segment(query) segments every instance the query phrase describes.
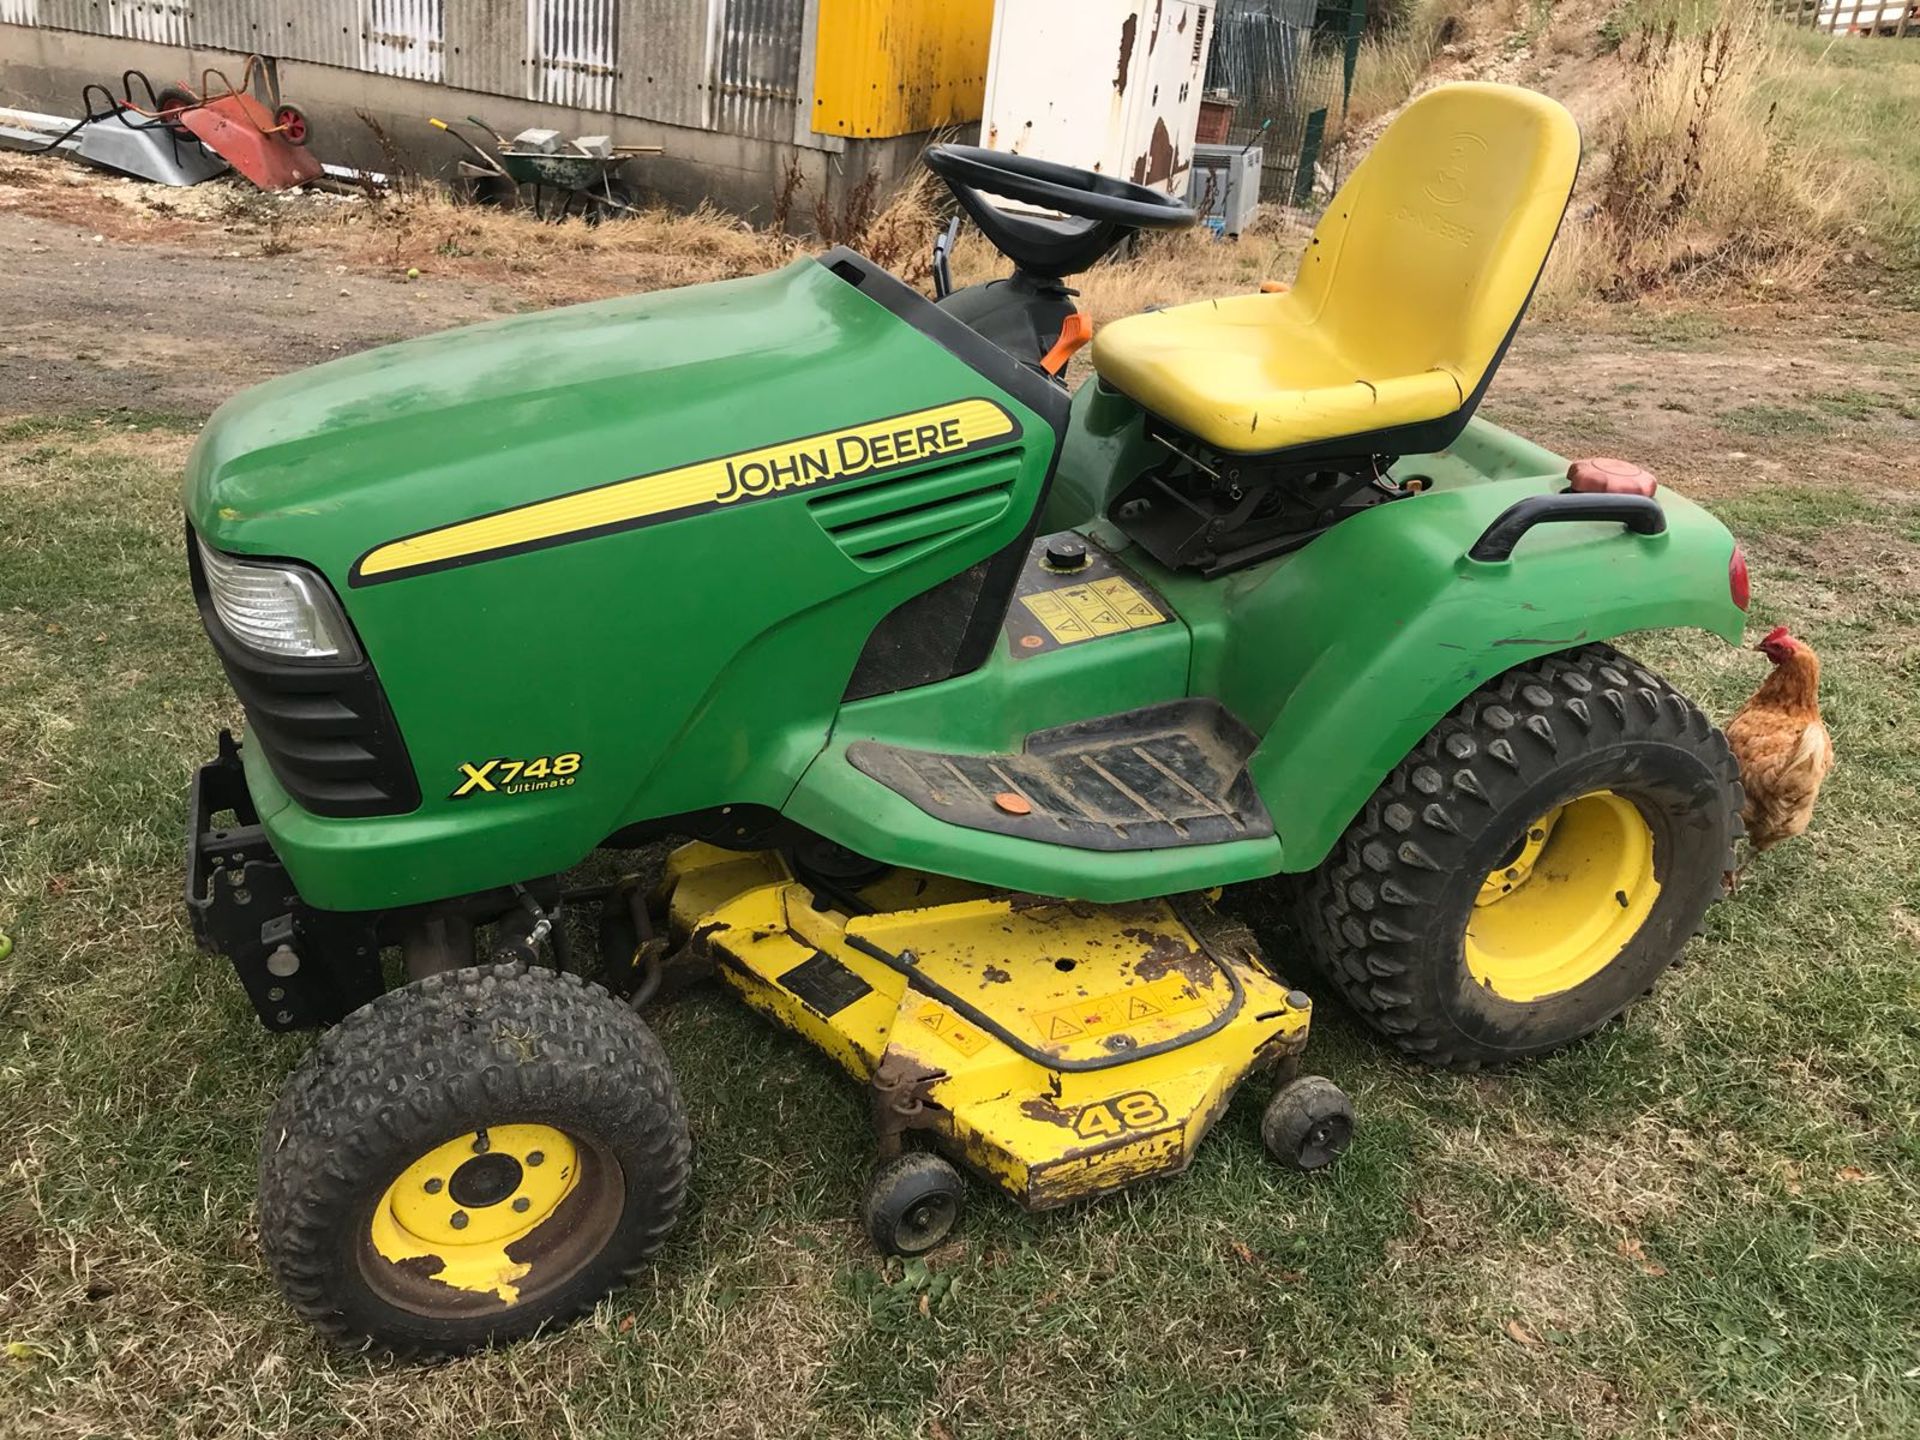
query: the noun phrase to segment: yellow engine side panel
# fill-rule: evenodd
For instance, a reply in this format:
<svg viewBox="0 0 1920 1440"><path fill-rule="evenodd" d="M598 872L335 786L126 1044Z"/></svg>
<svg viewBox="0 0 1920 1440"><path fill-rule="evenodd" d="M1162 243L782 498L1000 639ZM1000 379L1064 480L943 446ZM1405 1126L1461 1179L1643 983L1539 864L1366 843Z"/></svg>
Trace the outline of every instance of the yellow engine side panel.
<svg viewBox="0 0 1920 1440"><path fill-rule="evenodd" d="M816 133L872 138L912 134L981 117L993 20L993 0L819 0L812 127Z"/></svg>
<svg viewBox="0 0 1920 1440"><path fill-rule="evenodd" d="M1106 907L991 895L852 917L825 908L770 855L757 865L704 847L675 859L674 929L706 945L725 980L754 1007L831 1055L855 1077L909 1096L915 1124L1030 1208L1054 1206L1183 1169L1249 1070L1303 1048L1311 1016L1304 997L1273 978L1246 942L1204 940L1211 916L1194 927L1166 900ZM712 901L730 879L746 887L697 915L680 905L681 895ZM880 886L903 893L899 872Z"/></svg>

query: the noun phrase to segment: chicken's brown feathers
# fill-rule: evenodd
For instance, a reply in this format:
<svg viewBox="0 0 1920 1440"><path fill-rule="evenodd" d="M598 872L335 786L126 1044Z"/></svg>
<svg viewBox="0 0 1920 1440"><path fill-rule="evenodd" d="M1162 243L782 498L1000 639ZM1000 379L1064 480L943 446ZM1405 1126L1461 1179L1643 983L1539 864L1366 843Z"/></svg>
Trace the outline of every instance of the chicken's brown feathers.
<svg viewBox="0 0 1920 1440"><path fill-rule="evenodd" d="M1821 716L1818 698L1820 662L1812 648L1778 628L1761 643L1775 667L1726 728L1726 737L1739 765L1746 799L1743 815L1751 847L1759 852L1807 830L1821 784L1834 764L1833 742Z"/></svg>

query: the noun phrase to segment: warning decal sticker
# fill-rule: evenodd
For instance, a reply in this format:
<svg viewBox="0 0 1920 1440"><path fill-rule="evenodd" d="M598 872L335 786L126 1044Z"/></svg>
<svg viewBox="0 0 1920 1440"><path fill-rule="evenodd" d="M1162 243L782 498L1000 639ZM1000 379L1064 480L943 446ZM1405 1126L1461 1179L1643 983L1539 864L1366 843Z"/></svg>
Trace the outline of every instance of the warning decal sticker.
<svg viewBox="0 0 1920 1440"><path fill-rule="evenodd" d="M927 1003L916 1013L915 1020L922 1027L962 1054L971 1057L987 1045L988 1037L938 1003Z"/></svg>
<svg viewBox="0 0 1920 1440"><path fill-rule="evenodd" d="M1170 608L1143 580L1129 572L1101 549L1070 535L1068 549L1079 553L1078 567L1067 571L1048 564L1049 545L1064 538L1056 535L1038 539L1018 584L1016 603L1009 609L1004 629L1014 658L1046 653L1060 647L1168 624L1174 617Z"/></svg>
<svg viewBox="0 0 1920 1440"><path fill-rule="evenodd" d="M1166 618L1127 579L1112 577L1087 584L1070 586L1023 597L1021 601L1054 639L1063 644L1165 623Z"/></svg>
<svg viewBox="0 0 1920 1440"><path fill-rule="evenodd" d="M1137 1024L1169 1017L1205 1007L1205 1003L1180 974L1171 974L1151 983L1133 986L1052 1009L1031 1013L1030 1020L1042 1041L1059 1045L1086 1036L1103 1036Z"/></svg>

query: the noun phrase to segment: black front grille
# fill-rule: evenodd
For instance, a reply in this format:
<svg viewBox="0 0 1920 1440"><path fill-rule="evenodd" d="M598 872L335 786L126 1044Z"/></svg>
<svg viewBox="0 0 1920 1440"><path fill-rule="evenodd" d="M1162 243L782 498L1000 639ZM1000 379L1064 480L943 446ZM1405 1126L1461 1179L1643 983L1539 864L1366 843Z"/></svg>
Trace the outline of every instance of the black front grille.
<svg viewBox="0 0 1920 1440"><path fill-rule="evenodd" d="M220 621L212 605L196 542L189 530L188 551L193 590L205 628L246 715L248 732L293 800L312 813L336 818L403 813L417 808L421 797L416 776L398 727L370 661L342 665L265 657L238 643Z"/></svg>

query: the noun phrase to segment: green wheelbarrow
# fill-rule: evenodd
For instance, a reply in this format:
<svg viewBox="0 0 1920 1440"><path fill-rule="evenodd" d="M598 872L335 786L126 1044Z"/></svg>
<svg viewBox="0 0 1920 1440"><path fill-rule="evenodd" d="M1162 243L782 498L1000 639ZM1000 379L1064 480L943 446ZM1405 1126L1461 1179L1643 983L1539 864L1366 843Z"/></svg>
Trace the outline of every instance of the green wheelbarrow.
<svg viewBox="0 0 1920 1440"><path fill-rule="evenodd" d="M596 146L581 140L561 140L550 132L526 131L511 140L498 134L483 121L470 115L466 120L493 141L499 152L493 155L436 117L428 123L454 137L476 157L475 161L460 161L457 168L473 203L500 208L516 208L522 201L522 189L531 188L530 204L540 219L557 221L576 214L589 224L638 213L637 194L615 177L635 155L663 153L659 146Z"/></svg>

